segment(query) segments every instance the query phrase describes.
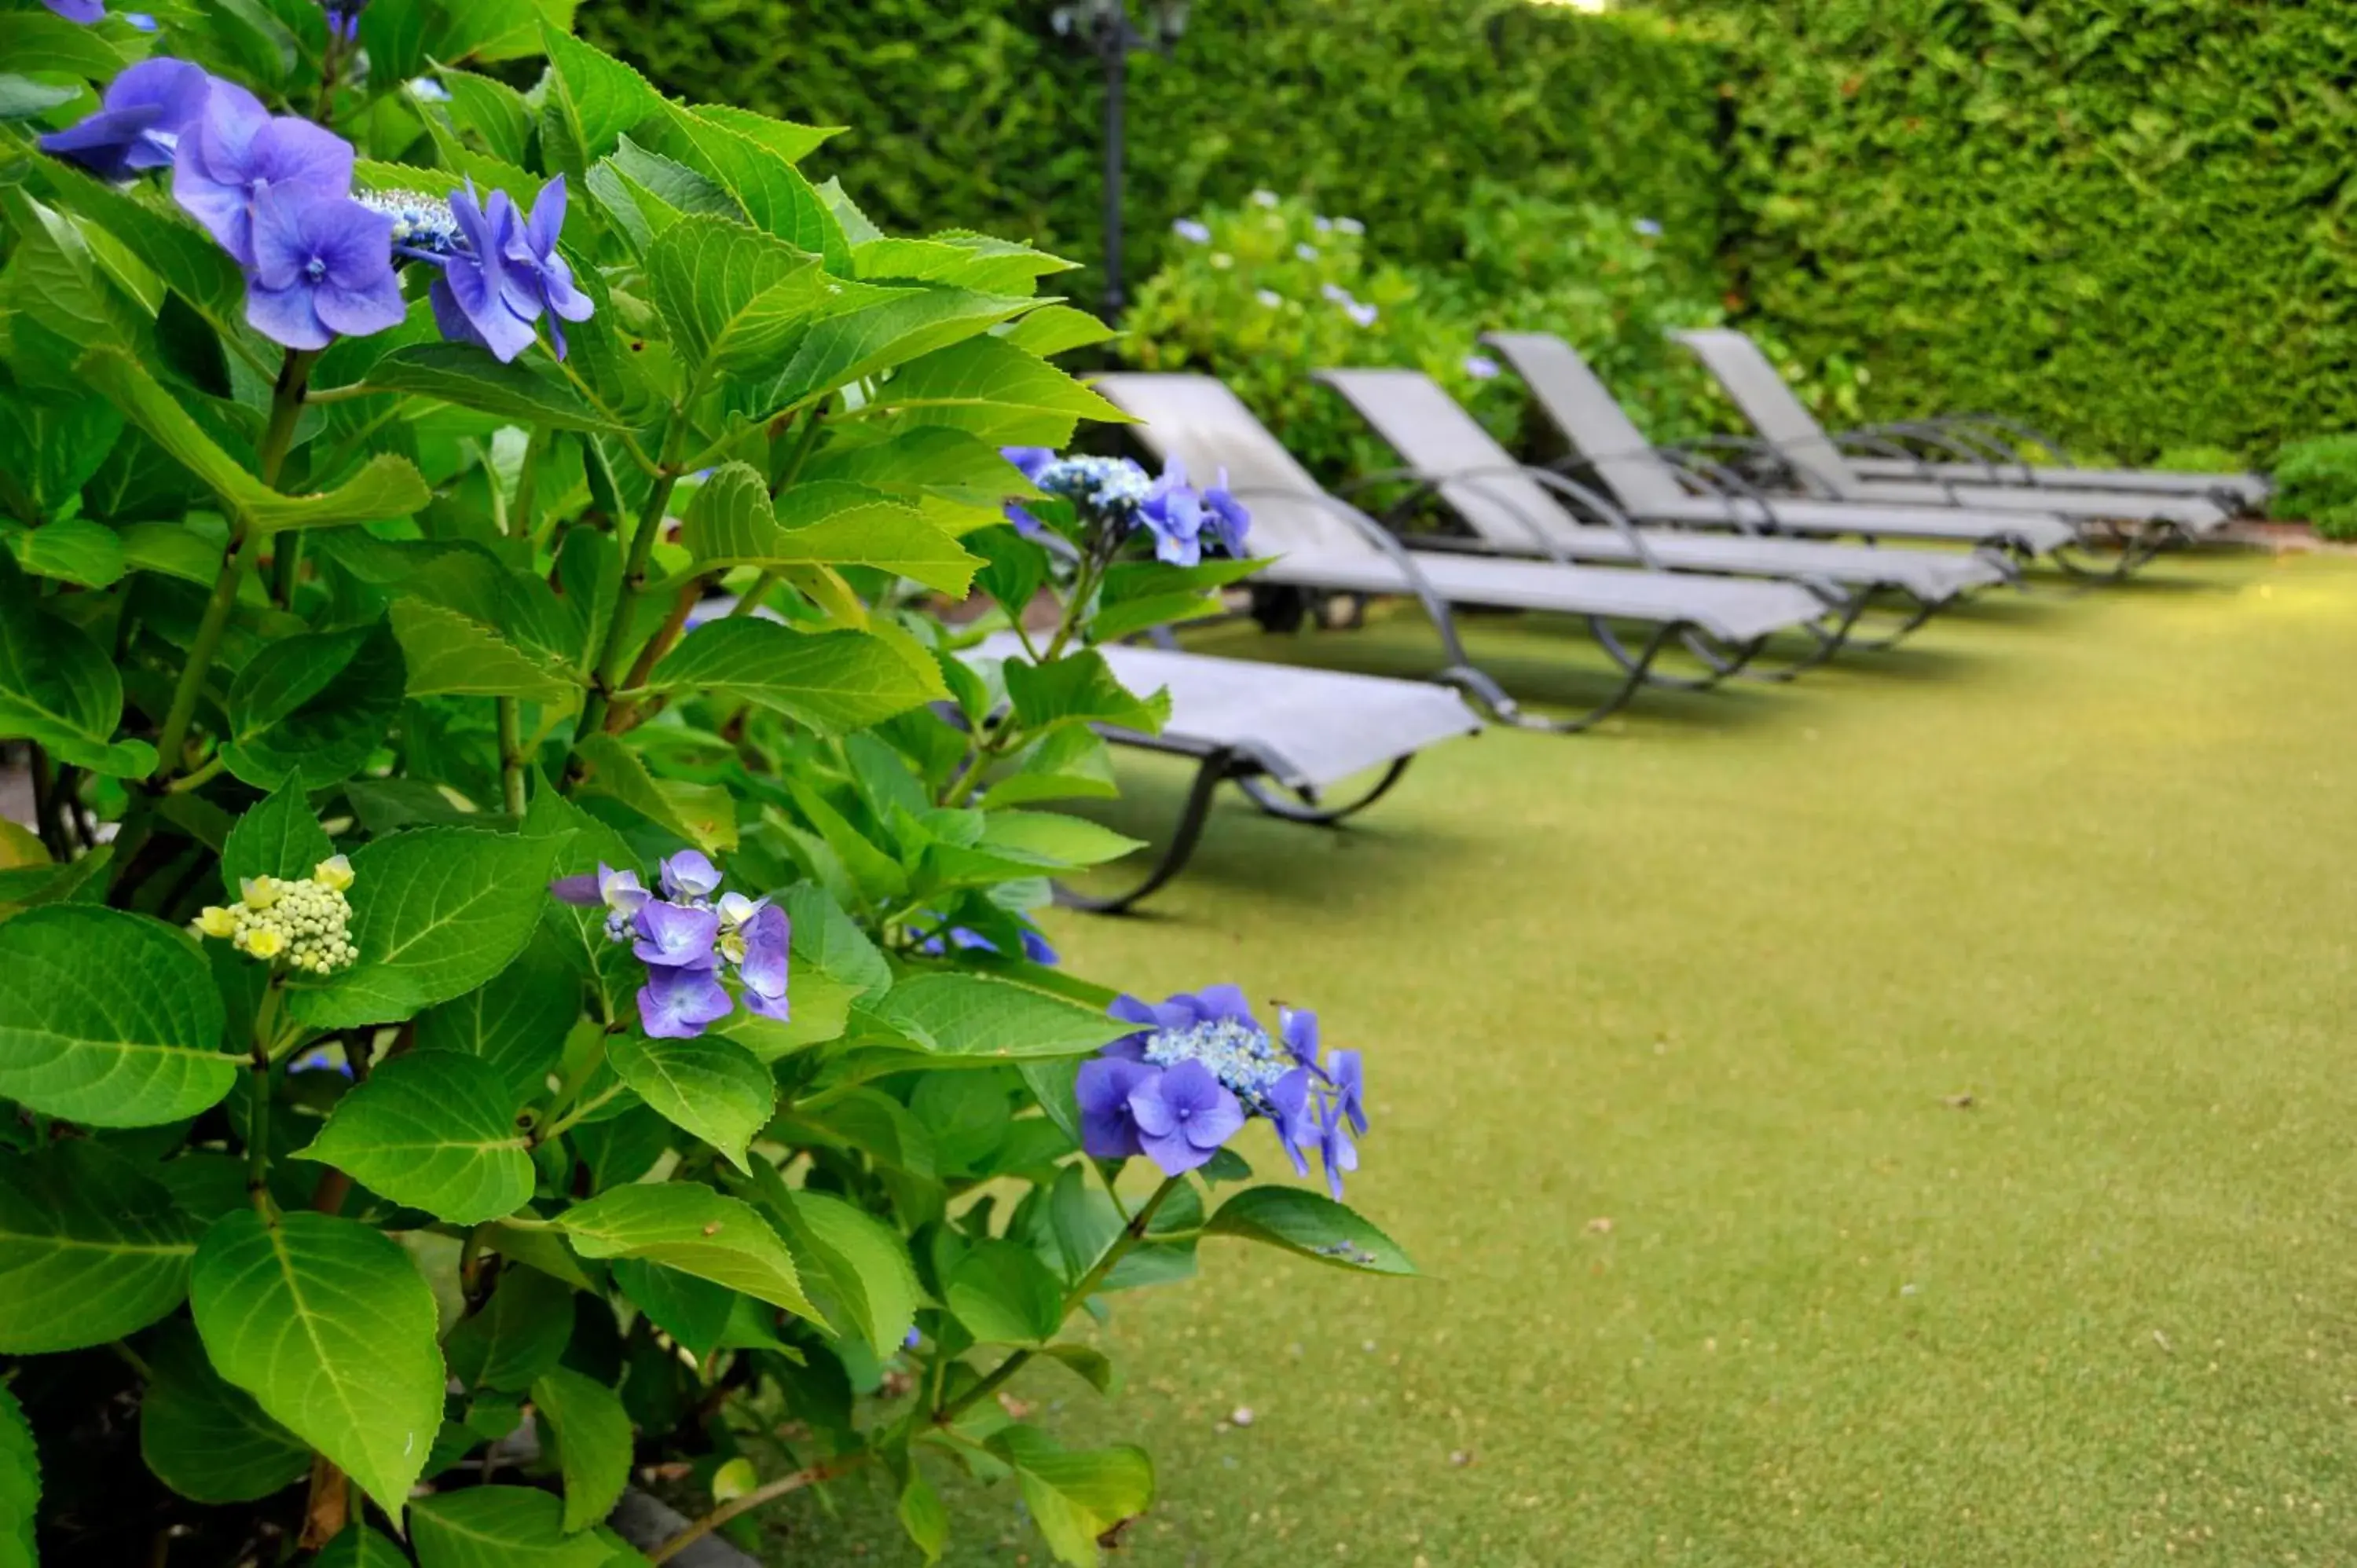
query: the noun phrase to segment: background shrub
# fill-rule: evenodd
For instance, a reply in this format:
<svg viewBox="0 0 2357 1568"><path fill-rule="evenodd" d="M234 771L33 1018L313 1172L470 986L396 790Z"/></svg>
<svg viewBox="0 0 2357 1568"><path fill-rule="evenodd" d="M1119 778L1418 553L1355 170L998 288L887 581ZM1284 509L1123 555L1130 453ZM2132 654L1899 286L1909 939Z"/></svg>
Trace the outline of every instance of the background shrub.
<svg viewBox="0 0 2357 1568"><path fill-rule="evenodd" d="M2276 518L2310 522L2328 538L2357 541L2357 434L2340 434L2292 443L2282 451L2275 471L2277 486L2272 510Z"/></svg>
<svg viewBox="0 0 2357 1568"><path fill-rule="evenodd" d="M2346 103L2351 44L2346 10L2204 0L2128 7L2105 0L2065 0L2030 7L1957 0L1671 0L1665 5L1729 38L1731 137L1725 253L1737 294L1806 355L1864 352L1881 415L1981 407L2021 413L2087 449L2145 461L2177 445L2227 446L2250 463L2290 437L2352 423L2357 392L2345 371L2357 342L2348 175L2357 137Z"/></svg>
<svg viewBox="0 0 2357 1568"><path fill-rule="evenodd" d="M1684 264L1707 269L1717 245L1717 53L1678 27L1642 16L1594 16L1514 0L1197 0L1188 35L1169 59L1138 58L1132 75L1129 210L1133 280L1152 273L1172 220L1211 203L1235 204L1258 187L1302 196L1365 220L1397 261L1446 262L1458 252L1457 212L1475 182L1508 170L1530 195L1587 200L1660 220ZM668 90L849 130L829 147L830 165L880 223L915 226L957 223L1017 234L1093 265L1099 256L1101 74L1094 58L1053 37L1047 0L590 0L580 10L583 31L626 56Z"/></svg>

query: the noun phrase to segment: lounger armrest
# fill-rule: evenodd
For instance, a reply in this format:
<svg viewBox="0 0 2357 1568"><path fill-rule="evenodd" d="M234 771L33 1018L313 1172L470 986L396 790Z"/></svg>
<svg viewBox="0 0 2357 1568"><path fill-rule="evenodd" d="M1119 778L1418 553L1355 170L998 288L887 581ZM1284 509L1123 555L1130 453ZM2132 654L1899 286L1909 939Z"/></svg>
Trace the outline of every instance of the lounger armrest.
<svg viewBox="0 0 2357 1568"><path fill-rule="evenodd" d="M1398 469L1370 475L1351 489L1356 489L1388 480L1415 478L1417 489L1393 509L1384 520L1386 524L1415 504L1439 492L1446 484L1499 478L1526 478L1570 504L1575 510L1594 515L1622 534L1640 563L1652 571L1663 569L1628 515L1596 490L1544 468L1517 463L1455 470L1444 476ZM1509 511L1529 537L1537 553L1559 564L1577 564L1575 559L1540 519L1532 516L1509 495L1491 489L1486 497Z"/></svg>
<svg viewBox="0 0 2357 1568"><path fill-rule="evenodd" d="M1345 523L1394 563L1437 629L1453 663L1467 666L1470 662L1458 638L1448 598L1434 585L1396 536L1358 508L1323 490L1311 491L1285 487L1243 487L1232 492L1238 500L1248 503L1255 499L1312 504Z"/></svg>
<svg viewBox="0 0 2357 1568"><path fill-rule="evenodd" d="M1836 438L1850 451L1858 444L1872 442L1876 456L1894 452L1916 465L1918 478L1937 478L1931 458L1981 468L1991 483L2029 482L2029 465L2021 455L1995 435L1935 420L1889 422L1858 428Z"/></svg>
<svg viewBox="0 0 2357 1568"><path fill-rule="evenodd" d="M1774 523L1773 499L1748 478L1729 467L1684 447L1661 447L1660 454L1697 493L1720 501L1731 526L1749 535L1761 532L1760 523Z"/></svg>
<svg viewBox="0 0 2357 1568"><path fill-rule="evenodd" d="M1924 422L1953 433L1969 431L1975 439L2004 448L2011 460L2029 467L2031 462L2022 448L2032 446L2044 451L2053 466L2066 468L2076 466L2066 446L2050 432L2014 417L1984 413L1968 413L1941 416Z"/></svg>

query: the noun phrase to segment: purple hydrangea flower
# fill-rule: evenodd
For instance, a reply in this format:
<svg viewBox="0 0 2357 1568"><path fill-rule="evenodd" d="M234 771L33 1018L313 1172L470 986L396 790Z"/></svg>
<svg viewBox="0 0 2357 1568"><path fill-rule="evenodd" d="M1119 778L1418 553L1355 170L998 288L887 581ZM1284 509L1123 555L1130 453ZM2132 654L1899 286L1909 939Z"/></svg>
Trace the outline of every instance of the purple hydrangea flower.
<svg viewBox="0 0 2357 1568"><path fill-rule="evenodd" d="M1363 1136L1369 1127L1363 1103L1363 1067L1361 1053L1352 1049L1338 1049L1329 1055L1325 1066L1326 1078L1333 1087L1337 1105L1358 1134Z"/></svg>
<svg viewBox="0 0 2357 1568"><path fill-rule="evenodd" d="M1157 558L1171 564L1189 568L1200 563L1205 511L1201 497L1188 485L1184 464L1174 456L1137 511L1140 520L1155 541Z"/></svg>
<svg viewBox="0 0 2357 1568"><path fill-rule="evenodd" d="M560 360L565 357L566 345L560 321L587 321L594 312L593 302L575 285L573 272L556 248L564 224L568 197L564 175L560 174L544 184L535 199L528 220L510 227L505 255L509 279L517 280L539 309L547 312L554 353Z"/></svg>
<svg viewBox="0 0 2357 1568"><path fill-rule="evenodd" d="M1019 471L1027 480L1036 483L1042 472L1057 460L1057 455L1051 448L1014 446L1001 449L1001 456Z"/></svg>
<svg viewBox="0 0 2357 1568"><path fill-rule="evenodd" d="M788 995L791 924L782 908L765 902L742 928L743 954L737 968L743 984L745 1003L750 1011L780 1023L790 1021Z"/></svg>
<svg viewBox="0 0 2357 1568"><path fill-rule="evenodd" d="M1333 1101L1322 1106L1319 1125L1319 1152L1330 1193L1337 1202L1342 1198L1344 1190L1343 1173L1358 1169L1357 1153L1345 1128L1345 1114L1340 1101Z"/></svg>
<svg viewBox="0 0 2357 1568"><path fill-rule="evenodd" d="M1181 1061L1132 1088L1127 1102L1141 1149L1167 1176L1175 1176L1203 1165L1243 1125L1246 1116L1238 1100L1201 1062Z"/></svg>
<svg viewBox="0 0 2357 1568"><path fill-rule="evenodd" d="M1345 306L1345 313L1355 325L1361 328L1372 328L1379 318L1380 313L1377 307L1369 304L1354 302Z"/></svg>
<svg viewBox="0 0 2357 1568"><path fill-rule="evenodd" d="M1254 1024L1249 1004L1241 988L1228 983L1204 987L1199 993L1179 993L1156 1004L1128 994L1120 995L1108 1008L1109 1016L1141 1026L1139 1030L1106 1047L1106 1052L1143 1061L1146 1042L1158 1033L1184 1033L1200 1025L1223 1022Z"/></svg>
<svg viewBox="0 0 2357 1568"><path fill-rule="evenodd" d="M1307 1068L1315 1069L1318 1066L1320 1030L1317 1014L1311 1011L1280 1007L1280 1031L1283 1041L1295 1058Z"/></svg>
<svg viewBox="0 0 2357 1568"><path fill-rule="evenodd" d="M1501 374L1501 367L1495 360L1484 355L1475 354L1467 357L1462 363L1462 367L1467 374L1477 381L1493 380Z"/></svg>
<svg viewBox="0 0 2357 1568"><path fill-rule="evenodd" d="M41 149L76 163L104 178L120 181L140 171L171 166L181 134L201 114L212 81L200 68L183 60L158 56L123 70L106 89L100 109L71 127L40 136Z"/></svg>
<svg viewBox="0 0 2357 1568"><path fill-rule="evenodd" d="M361 14L369 0L323 0L322 7L329 33L347 44L357 42Z"/></svg>
<svg viewBox="0 0 2357 1568"><path fill-rule="evenodd" d="M349 193L354 160L352 145L310 121L291 116L271 117L252 93L231 82L213 79L199 116L179 137L174 159L174 196L242 265L253 264L253 214L256 199L266 190L285 197L345 198Z"/></svg>
<svg viewBox="0 0 2357 1568"><path fill-rule="evenodd" d="M152 15L142 12L127 12L123 15L123 20L136 30L145 33L156 33L159 28L159 23Z"/></svg>
<svg viewBox="0 0 2357 1568"><path fill-rule="evenodd" d="M642 1028L651 1038L689 1038L701 1035L706 1026L727 1016L734 1007L727 993L707 970L650 965L649 983L636 993Z"/></svg>
<svg viewBox="0 0 2357 1568"><path fill-rule="evenodd" d="M1297 1174L1306 1177L1310 1172L1306 1152L1319 1143L1320 1132L1311 1096L1311 1070L1305 1067L1289 1071L1270 1089L1268 1097L1273 1113L1271 1120L1281 1149L1288 1156Z"/></svg>
<svg viewBox="0 0 2357 1568"><path fill-rule="evenodd" d="M1305 242L1297 243L1294 249L1295 255L1300 260L1306 263L1316 263L1319 258L1319 252L1315 247Z"/></svg>
<svg viewBox="0 0 2357 1568"><path fill-rule="evenodd" d="M718 917L714 912L653 899L639 908L632 924L638 939L633 945L635 954L651 966L706 971L716 968L719 961L714 948L718 935Z"/></svg>
<svg viewBox="0 0 2357 1568"><path fill-rule="evenodd" d="M1131 1094L1159 1076L1158 1070L1143 1063L1114 1057L1100 1057L1082 1064L1075 1083L1075 1096L1081 1112L1083 1150L1093 1158L1126 1159L1143 1152L1131 1104Z"/></svg>
<svg viewBox="0 0 2357 1568"><path fill-rule="evenodd" d="M338 336L366 336L401 324L407 311L392 263L391 220L343 196L326 198L265 186L256 197L251 219L247 320L264 336L290 349L323 349Z"/></svg>
<svg viewBox="0 0 2357 1568"><path fill-rule="evenodd" d="M1182 218L1173 223L1173 231L1179 237L1194 244L1208 244L1212 239L1211 230L1200 220L1189 218Z"/></svg>
<svg viewBox="0 0 2357 1568"><path fill-rule="evenodd" d="M722 875L706 855L695 850L685 850L660 863L661 884L668 897L694 900L707 898L722 886Z"/></svg>
<svg viewBox="0 0 2357 1568"><path fill-rule="evenodd" d="M443 271L431 285L429 296L436 322L447 339L481 346L503 362L513 360L534 342L538 303L527 279L514 275L508 256L517 222L513 204L504 190L494 190L487 201L479 201L470 180L465 191L452 191L449 201L460 242L448 256L438 258Z"/></svg>
<svg viewBox="0 0 2357 1568"><path fill-rule="evenodd" d="M102 18L105 14L103 0L42 0L42 4L52 13L70 22L85 25L92 24Z"/></svg>
<svg viewBox="0 0 2357 1568"><path fill-rule="evenodd" d="M1243 558L1251 521L1249 510L1229 491L1227 472L1222 469L1217 484L1200 493L1203 514L1200 536L1230 555Z"/></svg>
<svg viewBox="0 0 2357 1568"><path fill-rule="evenodd" d="M1649 218L1640 218L1634 221L1633 226L1638 233L1649 238L1659 237L1663 232L1663 226L1658 220Z"/></svg>

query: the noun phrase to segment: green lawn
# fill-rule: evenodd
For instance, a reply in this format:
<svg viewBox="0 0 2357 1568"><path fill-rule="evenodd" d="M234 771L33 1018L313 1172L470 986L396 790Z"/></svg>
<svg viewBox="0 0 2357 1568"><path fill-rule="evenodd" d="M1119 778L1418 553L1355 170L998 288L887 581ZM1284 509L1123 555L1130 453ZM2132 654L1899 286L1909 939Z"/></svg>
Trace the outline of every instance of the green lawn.
<svg viewBox="0 0 2357 1568"><path fill-rule="evenodd" d="M1196 869L1135 920L1054 918L1051 930L1078 971L1161 991L1222 980L1321 1010L1329 1040L1365 1050L1377 1121L1351 1199L1411 1250L1429 1279L1368 1282L1232 1243L1212 1243L1192 1284L1123 1300L1104 1339L1129 1376L1113 1402L1056 1372L1017 1385L1071 1442L1140 1440L1158 1457L1163 1497L1120 1561L1144 1565L1796 1565L2347 1563L2357 1558L2357 1049L2349 1038L2357 910L2357 561L2222 556L2166 563L2127 589L2001 596L1936 623L1900 653L1852 660L1791 687L1652 699L1598 736L1492 733L1435 754L1356 831L1322 834L1223 808ZM773 1514L775 1563L913 1562L884 1509L850 1491L836 1520L802 1498ZM1222 629L1201 645L1415 673L1431 660L1418 623L1389 617L1370 630L1283 643ZM1474 639L1527 697L1584 695L1555 628L1492 618ZM953 1564L1047 1563L1008 1489L965 1487ZM1135 764L1125 822L1176 806L1178 774ZM1265 1168L1280 1163L1258 1127L1241 1146Z"/></svg>

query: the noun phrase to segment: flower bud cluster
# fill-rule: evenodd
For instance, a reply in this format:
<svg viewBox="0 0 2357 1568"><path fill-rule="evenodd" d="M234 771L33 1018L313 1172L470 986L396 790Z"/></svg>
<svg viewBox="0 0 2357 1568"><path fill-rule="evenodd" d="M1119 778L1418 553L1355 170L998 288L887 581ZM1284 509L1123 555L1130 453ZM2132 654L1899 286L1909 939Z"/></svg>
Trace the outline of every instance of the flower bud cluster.
<svg viewBox="0 0 2357 1568"><path fill-rule="evenodd" d="M359 955L349 933L351 908L345 894L354 880L348 858L339 854L319 863L310 878L296 880L267 876L242 879L240 901L227 907L207 907L193 924L201 936L230 940L233 947L253 958L324 976L349 966Z"/></svg>

